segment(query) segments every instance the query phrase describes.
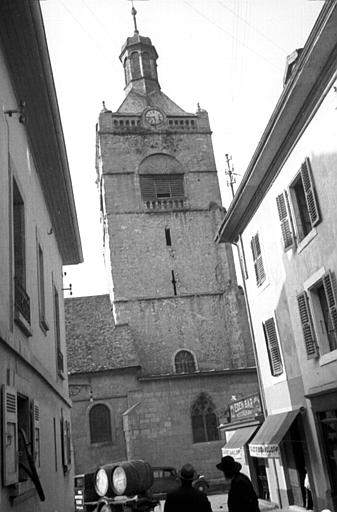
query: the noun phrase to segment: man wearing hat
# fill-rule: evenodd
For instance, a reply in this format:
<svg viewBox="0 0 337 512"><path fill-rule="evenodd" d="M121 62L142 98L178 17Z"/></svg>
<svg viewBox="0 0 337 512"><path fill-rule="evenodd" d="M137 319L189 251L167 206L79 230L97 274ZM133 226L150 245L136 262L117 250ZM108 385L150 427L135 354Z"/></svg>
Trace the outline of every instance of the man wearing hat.
<svg viewBox="0 0 337 512"><path fill-rule="evenodd" d="M177 489L167 493L166 499L164 507L164 512L212 512L211 506L206 494L193 487L192 483L196 476L196 472L191 464L187 463L180 470L179 475L181 482L181 486Z"/></svg>
<svg viewBox="0 0 337 512"><path fill-rule="evenodd" d="M251 482L247 476L240 472L242 465L235 461L233 457L229 456L226 456L221 458L221 462L215 466L224 473L225 482L231 486L228 493L228 512L260 512L258 503L258 499Z"/></svg>

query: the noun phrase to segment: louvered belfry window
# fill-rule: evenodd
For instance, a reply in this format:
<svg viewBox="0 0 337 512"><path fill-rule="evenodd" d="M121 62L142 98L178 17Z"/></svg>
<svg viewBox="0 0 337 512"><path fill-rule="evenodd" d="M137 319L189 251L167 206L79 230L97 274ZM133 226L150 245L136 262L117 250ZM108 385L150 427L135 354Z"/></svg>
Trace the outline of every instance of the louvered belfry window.
<svg viewBox="0 0 337 512"><path fill-rule="evenodd" d="M256 280L257 285L259 286L264 282L266 277L262 258L260 242L258 232L256 235L252 237L251 242L251 248L253 257Z"/></svg>
<svg viewBox="0 0 337 512"><path fill-rule="evenodd" d="M266 342L271 372L273 376L280 376L283 372L283 365L281 355L279 342L277 333L276 328L275 319L272 317L266 321L263 325Z"/></svg>
<svg viewBox="0 0 337 512"><path fill-rule="evenodd" d="M152 201L170 199L184 199L184 174L152 174L150 175L140 175L140 182L142 197L143 201Z"/></svg>

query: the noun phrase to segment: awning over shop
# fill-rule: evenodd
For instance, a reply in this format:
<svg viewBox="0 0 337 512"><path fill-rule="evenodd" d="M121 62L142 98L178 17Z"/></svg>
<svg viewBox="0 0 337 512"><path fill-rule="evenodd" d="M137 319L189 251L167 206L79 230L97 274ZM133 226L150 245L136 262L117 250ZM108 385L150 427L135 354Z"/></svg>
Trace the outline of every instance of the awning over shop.
<svg viewBox="0 0 337 512"><path fill-rule="evenodd" d="M299 409L285 412L268 416L255 436L249 444L249 452L251 456L266 458L276 458L280 457L279 445L298 414L299 414Z"/></svg>
<svg viewBox="0 0 337 512"><path fill-rule="evenodd" d="M244 445L248 442L256 431L258 427L257 425L254 426L238 428L229 440L227 444L222 448L222 456L230 455L234 458L242 458L243 454L243 449Z"/></svg>

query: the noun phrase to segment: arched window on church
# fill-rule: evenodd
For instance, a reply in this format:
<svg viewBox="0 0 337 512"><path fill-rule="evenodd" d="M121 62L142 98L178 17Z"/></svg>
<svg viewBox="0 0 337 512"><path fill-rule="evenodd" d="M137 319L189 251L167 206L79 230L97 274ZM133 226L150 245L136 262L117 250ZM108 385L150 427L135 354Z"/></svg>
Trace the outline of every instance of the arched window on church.
<svg viewBox="0 0 337 512"><path fill-rule="evenodd" d="M219 432L215 406L209 396L205 393L201 393L193 405L191 410L192 430L194 443L206 442L219 440Z"/></svg>
<svg viewBox="0 0 337 512"><path fill-rule="evenodd" d="M196 371L196 367L194 358L192 353L186 350L181 350L176 354L175 359L175 372L178 373L191 373Z"/></svg>
<svg viewBox="0 0 337 512"><path fill-rule="evenodd" d="M90 443L100 443L112 441L111 422L110 409L106 405L102 404L98 404L93 406L90 410L89 414L90 436Z"/></svg>
<svg viewBox="0 0 337 512"><path fill-rule="evenodd" d="M131 71L132 77L133 79L140 78L141 76L140 63L139 56L138 52L133 52L131 55Z"/></svg>

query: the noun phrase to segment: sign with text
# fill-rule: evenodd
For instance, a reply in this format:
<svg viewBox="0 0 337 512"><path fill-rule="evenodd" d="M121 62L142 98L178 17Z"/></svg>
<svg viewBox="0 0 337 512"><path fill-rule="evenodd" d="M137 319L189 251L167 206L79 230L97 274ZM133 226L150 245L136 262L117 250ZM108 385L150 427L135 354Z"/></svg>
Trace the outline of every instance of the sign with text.
<svg viewBox="0 0 337 512"><path fill-rule="evenodd" d="M241 399L232 403L229 405L230 413L230 421L232 422L252 419L262 414L262 409L261 402L259 394L254 394Z"/></svg>
<svg viewBox="0 0 337 512"><path fill-rule="evenodd" d="M267 458L278 458L280 457L279 446L276 444L249 444L249 451L250 455L254 457Z"/></svg>

